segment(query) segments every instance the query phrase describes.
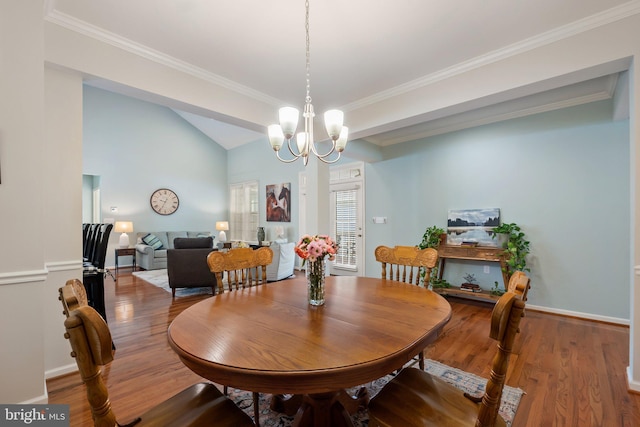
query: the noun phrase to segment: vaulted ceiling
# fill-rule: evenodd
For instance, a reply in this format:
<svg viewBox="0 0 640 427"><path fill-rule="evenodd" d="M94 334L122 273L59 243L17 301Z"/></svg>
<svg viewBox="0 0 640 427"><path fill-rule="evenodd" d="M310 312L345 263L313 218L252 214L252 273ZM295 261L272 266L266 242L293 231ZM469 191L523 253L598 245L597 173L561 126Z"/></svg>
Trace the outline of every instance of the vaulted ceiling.
<svg viewBox="0 0 640 427"><path fill-rule="evenodd" d="M343 108L347 125L350 112L470 69L638 12L638 1L612 0L538 0L534 1L478 0L310 0L311 94L317 114L331 108ZM216 80L230 89L275 105L303 107L305 92L305 5L303 0L240 1L236 0L48 0L45 6L45 19L152 59L169 63ZM562 82L543 82L517 94L512 93L464 103L448 109L414 117L396 118L386 126L372 128L360 127L354 136L373 144L386 146L463 128L611 97L619 80L617 71L592 78L578 77ZM212 119L216 114L177 112L227 149L265 137L259 128L244 128ZM92 81L97 86L109 87L108 82ZM277 107L272 118L277 119Z"/></svg>

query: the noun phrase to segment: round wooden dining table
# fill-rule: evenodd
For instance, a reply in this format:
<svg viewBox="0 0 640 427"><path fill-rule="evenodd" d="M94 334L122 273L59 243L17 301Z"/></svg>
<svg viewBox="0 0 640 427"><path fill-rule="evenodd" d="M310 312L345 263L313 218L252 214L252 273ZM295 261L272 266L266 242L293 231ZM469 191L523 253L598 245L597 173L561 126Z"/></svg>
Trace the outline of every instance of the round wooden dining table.
<svg viewBox="0 0 640 427"><path fill-rule="evenodd" d="M443 297L422 287L386 279L346 276L326 277L325 305L317 307L308 305L306 279L300 277L220 294L197 303L181 312L168 327L168 341L185 365L197 374L216 383L254 392L295 395L297 408L294 426L351 426L350 405L343 389L364 384L384 376L400 368L436 339L451 316L451 307ZM368 402L368 396L357 395L359 403Z"/></svg>

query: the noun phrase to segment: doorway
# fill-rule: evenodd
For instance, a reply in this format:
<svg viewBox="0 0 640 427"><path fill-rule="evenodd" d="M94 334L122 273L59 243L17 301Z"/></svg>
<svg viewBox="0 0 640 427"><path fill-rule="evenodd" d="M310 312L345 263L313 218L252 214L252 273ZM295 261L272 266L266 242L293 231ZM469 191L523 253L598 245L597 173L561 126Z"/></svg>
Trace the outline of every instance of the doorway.
<svg viewBox="0 0 640 427"><path fill-rule="evenodd" d="M364 237L365 233L364 226L364 178L363 174L364 164L359 162L330 168L330 178L331 230L339 245L339 249L335 261L331 267L331 274L361 276L365 276L364 249Z"/></svg>

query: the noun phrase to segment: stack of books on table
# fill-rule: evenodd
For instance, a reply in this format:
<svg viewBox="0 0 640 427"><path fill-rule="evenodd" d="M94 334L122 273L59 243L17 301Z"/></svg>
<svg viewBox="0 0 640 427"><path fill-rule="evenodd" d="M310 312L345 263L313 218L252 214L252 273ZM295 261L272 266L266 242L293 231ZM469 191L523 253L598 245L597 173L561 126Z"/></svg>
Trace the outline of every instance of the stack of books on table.
<svg viewBox="0 0 640 427"><path fill-rule="evenodd" d="M482 291L482 290L479 285L472 283L462 283L460 287L460 289L464 291L475 292L477 293Z"/></svg>

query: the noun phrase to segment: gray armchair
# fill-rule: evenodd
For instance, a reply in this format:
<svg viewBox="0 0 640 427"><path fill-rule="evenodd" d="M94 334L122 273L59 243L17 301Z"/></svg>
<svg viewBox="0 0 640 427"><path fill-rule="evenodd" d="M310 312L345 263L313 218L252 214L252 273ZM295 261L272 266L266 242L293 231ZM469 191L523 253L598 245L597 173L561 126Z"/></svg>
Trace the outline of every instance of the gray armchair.
<svg viewBox="0 0 640 427"><path fill-rule="evenodd" d="M217 284L215 276L209 269L207 262L207 257L209 253L218 249L213 249L213 237L204 237L202 238L175 238L173 243L174 249L167 249L167 264L169 285L172 289L172 296L175 297L176 288L211 287L214 296Z"/></svg>

